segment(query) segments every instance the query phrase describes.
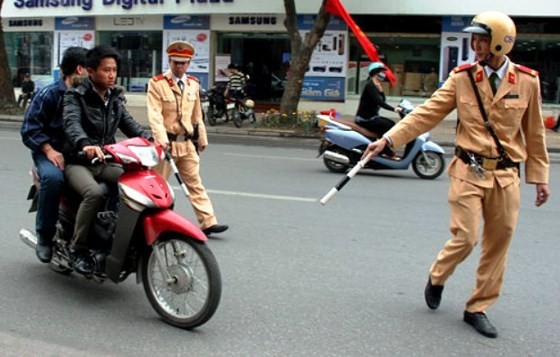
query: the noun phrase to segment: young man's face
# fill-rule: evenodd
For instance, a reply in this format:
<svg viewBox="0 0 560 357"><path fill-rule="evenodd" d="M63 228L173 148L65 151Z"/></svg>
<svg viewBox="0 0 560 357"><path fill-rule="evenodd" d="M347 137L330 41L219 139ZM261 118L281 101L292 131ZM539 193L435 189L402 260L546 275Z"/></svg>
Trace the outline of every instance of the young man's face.
<svg viewBox="0 0 560 357"><path fill-rule="evenodd" d="M190 60L174 61L176 60L169 60L170 69L174 76L178 78L181 78L186 72L190 63Z"/></svg>
<svg viewBox="0 0 560 357"><path fill-rule="evenodd" d="M472 34L471 41L471 46L475 53L475 59L478 61L482 61L486 60L490 52L491 37L487 35L476 34Z"/></svg>
<svg viewBox="0 0 560 357"><path fill-rule="evenodd" d="M99 66L95 70L92 68L88 68L87 71L92 81L98 88L105 89L109 89L114 87L117 76L117 63L115 59L111 57L103 58Z"/></svg>

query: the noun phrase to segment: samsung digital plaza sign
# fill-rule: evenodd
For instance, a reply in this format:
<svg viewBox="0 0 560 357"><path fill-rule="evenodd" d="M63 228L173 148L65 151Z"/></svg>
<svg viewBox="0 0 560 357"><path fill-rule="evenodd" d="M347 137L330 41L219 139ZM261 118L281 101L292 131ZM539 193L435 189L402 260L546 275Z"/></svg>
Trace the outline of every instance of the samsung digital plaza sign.
<svg viewBox="0 0 560 357"><path fill-rule="evenodd" d="M90 11L94 9L94 6L100 6L105 9L113 7L119 7L125 10L129 10L139 6L145 7L150 6L159 7L167 5L195 4L210 4L233 3L235 0L15 0L12 3L15 8L20 9L80 9L84 11Z"/></svg>

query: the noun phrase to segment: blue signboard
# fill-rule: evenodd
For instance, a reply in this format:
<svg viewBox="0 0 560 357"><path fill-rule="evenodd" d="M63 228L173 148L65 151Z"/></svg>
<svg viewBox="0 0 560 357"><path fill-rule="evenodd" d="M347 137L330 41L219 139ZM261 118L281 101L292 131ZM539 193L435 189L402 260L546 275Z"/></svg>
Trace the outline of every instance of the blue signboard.
<svg viewBox="0 0 560 357"><path fill-rule="evenodd" d="M450 16L443 16L442 19L442 32L463 32L461 31L471 23L472 17Z"/></svg>
<svg viewBox="0 0 560 357"><path fill-rule="evenodd" d="M71 16L67 17L55 17L55 30L95 30L95 17L80 17Z"/></svg>
<svg viewBox="0 0 560 357"><path fill-rule="evenodd" d="M301 99L317 101L344 102L345 96L345 78L339 77L335 78L331 77L305 77L302 87Z"/></svg>
<svg viewBox="0 0 560 357"><path fill-rule="evenodd" d="M210 15L165 15L163 28L167 30L168 29L176 29L180 30L185 29L195 29L193 30L202 29L210 29Z"/></svg>

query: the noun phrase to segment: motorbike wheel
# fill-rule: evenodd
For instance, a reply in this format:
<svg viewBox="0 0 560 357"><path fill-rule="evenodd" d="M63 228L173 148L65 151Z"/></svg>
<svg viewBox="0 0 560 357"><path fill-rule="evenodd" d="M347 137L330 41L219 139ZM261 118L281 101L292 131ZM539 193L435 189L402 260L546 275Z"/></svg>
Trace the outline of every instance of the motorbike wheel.
<svg viewBox="0 0 560 357"><path fill-rule="evenodd" d="M231 114L234 125L238 128L240 128L242 125L242 121L241 114L237 108L236 108L232 110Z"/></svg>
<svg viewBox="0 0 560 357"><path fill-rule="evenodd" d="M349 168L349 166L345 164L328 159L323 156L323 161L328 170L335 173L345 173ZM339 153L342 153L340 149L334 148L330 148L331 151Z"/></svg>
<svg viewBox="0 0 560 357"><path fill-rule="evenodd" d="M165 322L177 327L185 329L192 329L205 323L211 318L217 309L221 296L221 277L217 261L208 246L193 240L184 235L174 234L156 243L147 251L141 264L143 286L149 301L152 306ZM165 266L161 268L156 257L158 252ZM169 281L163 276L161 269L166 269L169 276Z"/></svg>
<svg viewBox="0 0 560 357"><path fill-rule="evenodd" d="M49 267L54 271L57 273L64 275L68 275L72 273L73 269L69 268L61 263L60 260L60 256L59 258L58 253L54 253L52 258L50 262L49 263Z"/></svg>
<svg viewBox="0 0 560 357"><path fill-rule="evenodd" d="M443 172L445 168L445 161L442 154L437 153L432 151L426 151L424 152L419 152L412 162L412 166L414 173L418 176L423 179L434 179L440 176Z"/></svg>
<svg viewBox="0 0 560 357"><path fill-rule="evenodd" d="M214 111L214 107L211 105L209 105L207 111L206 115L208 119L208 123L212 126L213 126L216 124L216 120Z"/></svg>
<svg viewBox="0 0 560 357"><path fill-rule="evenodd" d="M252 112L249 116L249 122L254 128L256 125L256 115L253 113Z"/></svg>

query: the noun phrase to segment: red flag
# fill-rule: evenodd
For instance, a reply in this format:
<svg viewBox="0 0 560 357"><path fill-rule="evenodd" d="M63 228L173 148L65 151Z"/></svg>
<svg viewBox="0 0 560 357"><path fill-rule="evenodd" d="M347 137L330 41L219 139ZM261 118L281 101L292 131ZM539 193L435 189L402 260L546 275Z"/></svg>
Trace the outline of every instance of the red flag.
<svg viewBox="0 0 560 357"><path fill-rule="evenodd" d="M326 11L331 14L341 17L353 32L361 46L372 62L382 62L374 45L368 38L355 22L343 6L339 0L328 0L326 4ZM395 83L395 76L389 67L385 65L387 69L386 74L391 86L393 87Z"/></svg>

